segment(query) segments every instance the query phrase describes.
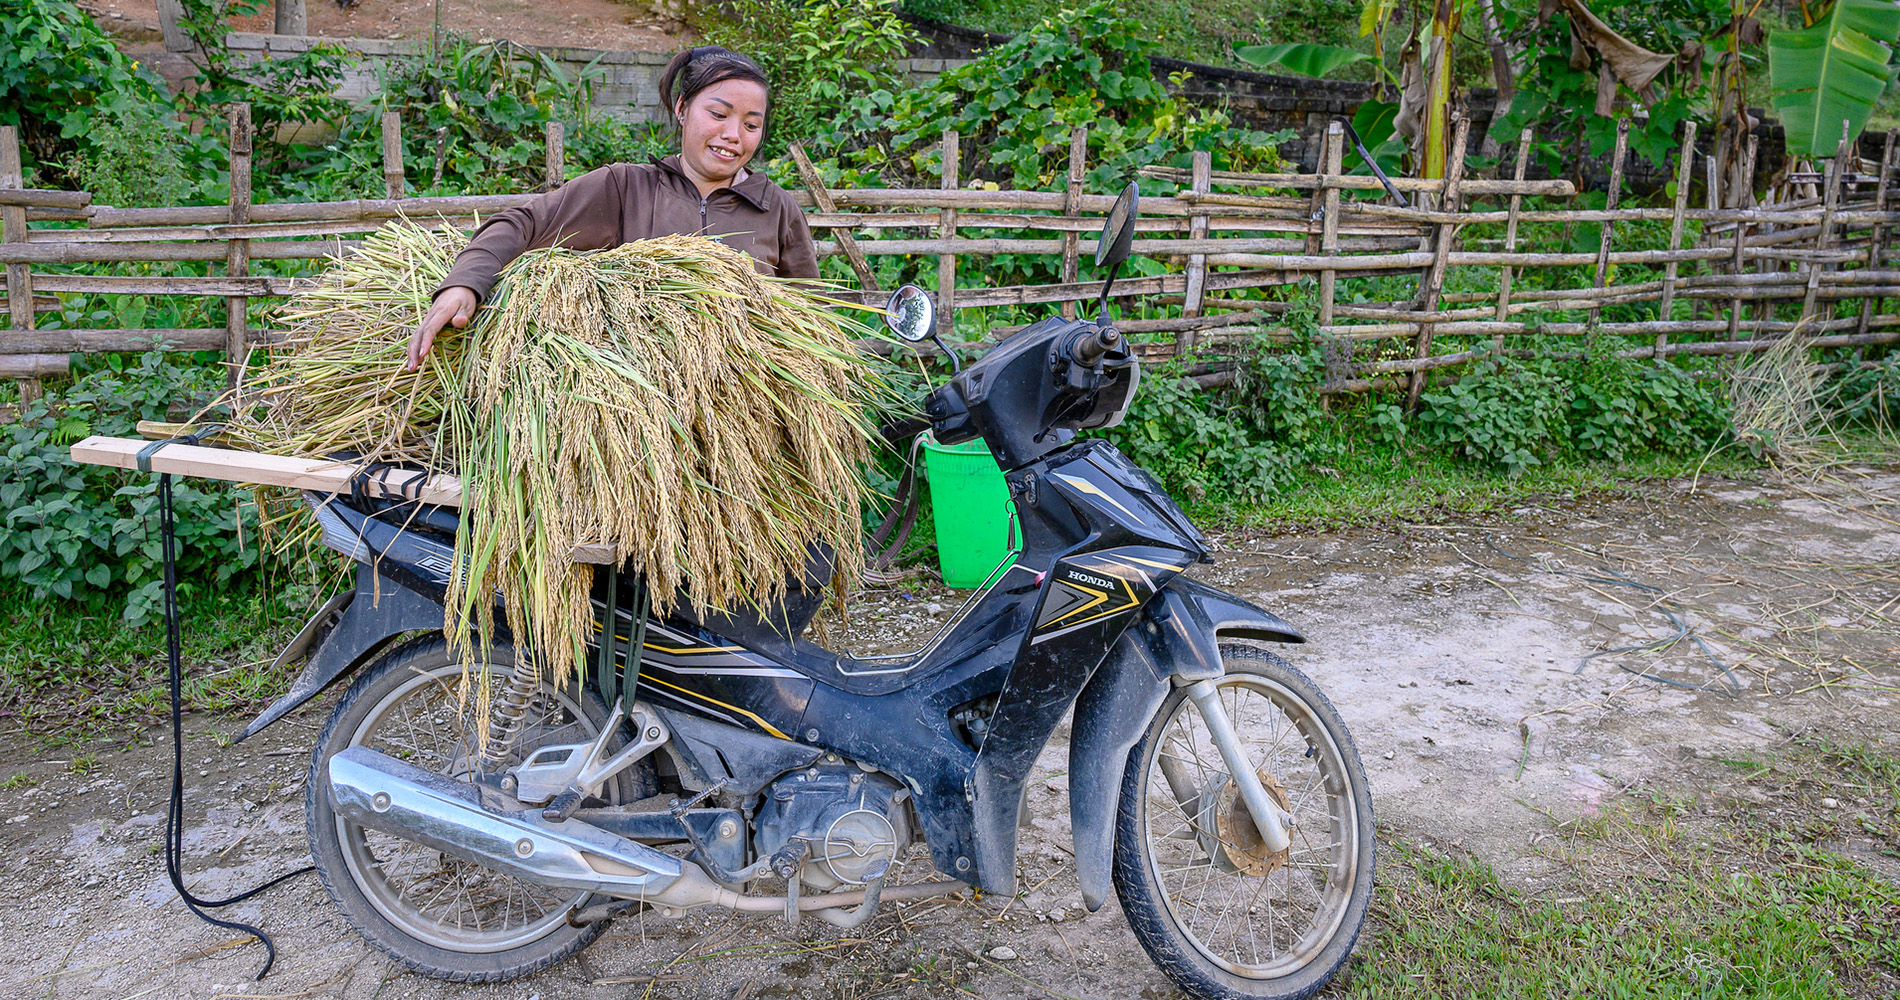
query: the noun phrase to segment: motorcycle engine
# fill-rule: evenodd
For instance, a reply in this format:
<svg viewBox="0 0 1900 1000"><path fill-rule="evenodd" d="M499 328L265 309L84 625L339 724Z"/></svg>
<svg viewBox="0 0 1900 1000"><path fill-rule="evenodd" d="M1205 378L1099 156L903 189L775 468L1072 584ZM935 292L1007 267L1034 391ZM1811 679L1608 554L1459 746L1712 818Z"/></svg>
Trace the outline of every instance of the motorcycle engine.
<svg viewBox="0 0 1900 1000"><path fill-rule="evenodd" d="M768 786L755 818L755 848L760 858L775 854L793 841L802 841L810 848L798 877L804 885L818 892L865 884L868 875L880 862L891 861L911 842L912 827L906 802L910 793L892 777L829 756L826 762L781 777Z"/></svg>

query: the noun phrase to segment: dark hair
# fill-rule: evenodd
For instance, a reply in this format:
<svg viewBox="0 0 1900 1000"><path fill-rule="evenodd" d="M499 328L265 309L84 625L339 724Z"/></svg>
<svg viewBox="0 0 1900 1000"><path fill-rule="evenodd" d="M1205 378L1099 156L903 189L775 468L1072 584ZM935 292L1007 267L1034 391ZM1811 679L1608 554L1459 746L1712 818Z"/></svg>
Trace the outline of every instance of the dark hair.
<svg viewBox="0 0 1900 1000"><path fill-rule="evenodd" d="M675 108L688 102L708 87L729 80L737 79L755 82L765 89L767 94L767 122L761 139L769 137L771 120L771 86L762 68L750 58L717 45L702 45L680 52L663 69L659 82L659 98L664 120L676 128L681 124Z"/></svg>

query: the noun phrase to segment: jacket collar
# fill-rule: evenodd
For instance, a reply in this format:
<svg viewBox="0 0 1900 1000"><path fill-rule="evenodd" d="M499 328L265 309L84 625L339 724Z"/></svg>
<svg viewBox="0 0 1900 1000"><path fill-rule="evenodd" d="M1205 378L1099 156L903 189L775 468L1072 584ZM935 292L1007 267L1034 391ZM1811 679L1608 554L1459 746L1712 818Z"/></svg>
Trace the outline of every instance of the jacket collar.
<svg viewBox="0 0 1900 1000"><path fill-rule="evenodd" d="M737 184L720 188L715 191L729 191L752 206L756 210L762 212L767 210L764 200L769 180L763 171L748 168L746 178ZM679 154L674 154L663 158L649 158L652 163L681 180L691 192L697 193L697 187L679 164Z"/></svg>

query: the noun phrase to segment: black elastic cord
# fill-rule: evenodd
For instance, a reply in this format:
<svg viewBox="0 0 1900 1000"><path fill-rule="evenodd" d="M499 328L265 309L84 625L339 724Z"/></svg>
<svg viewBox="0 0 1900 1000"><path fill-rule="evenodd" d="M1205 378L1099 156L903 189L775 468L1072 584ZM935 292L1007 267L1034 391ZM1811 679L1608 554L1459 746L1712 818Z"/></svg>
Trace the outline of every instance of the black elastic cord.
<svg viewBox="0 0 1900 1000"><path fill-rule="evenodd" d="M217 908L241 902L291 878L316 870L311 865L275 878L255 888L222 900L207 900L194 896L184 885L182 873L183 800L182 679L180 629L176 593L173 504L170 473L161 473L158 484L163 562L163 599L166 622L170 704L174 757L174 763L166 826L166 865L170 881L187 907L204 922L250 934L262 943L267 951L266 960L255 979L264 979L274 963L275 951L273 942L261 929L245 923L218 919L205 913L204 908ZM142 456L147 469L150 456Z"/></svg>

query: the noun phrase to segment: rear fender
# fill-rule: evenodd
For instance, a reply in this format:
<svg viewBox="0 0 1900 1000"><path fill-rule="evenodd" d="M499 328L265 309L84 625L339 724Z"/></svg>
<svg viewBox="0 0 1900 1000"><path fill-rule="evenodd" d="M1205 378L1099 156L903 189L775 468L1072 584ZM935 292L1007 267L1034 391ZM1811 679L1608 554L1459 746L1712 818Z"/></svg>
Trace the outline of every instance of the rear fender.
<svg viewBox="0 0 1900 1000"><path fill-rule="evenodd" d="M304 668L287 692L278 698L236 738L239 743L282 718L354 671L394 636L420 630L441 630L445 613L442 603L385 573L379 576L372 566L358 563L355 591L345 595L346 600L326 605L286 651L280 662L295 659L300 644L310 643L328 617L334 617L334 624L309 653Z"/></svg>
<svg viewBox="0 0 1900 1000"><path fill-rule="evenodd" d="M1186 578L1176 577L1144 608L1142 617L1125 630L1076 701L1071 732L1069 790L1075 860L1085 906L1093 913L1105 902L1110 888L1114 830L1125 773L1131 753L1173 686L1222 674L1218 642L1227 636L1297 644L1305 639L1279 618L1246 602Z"/></svg>

